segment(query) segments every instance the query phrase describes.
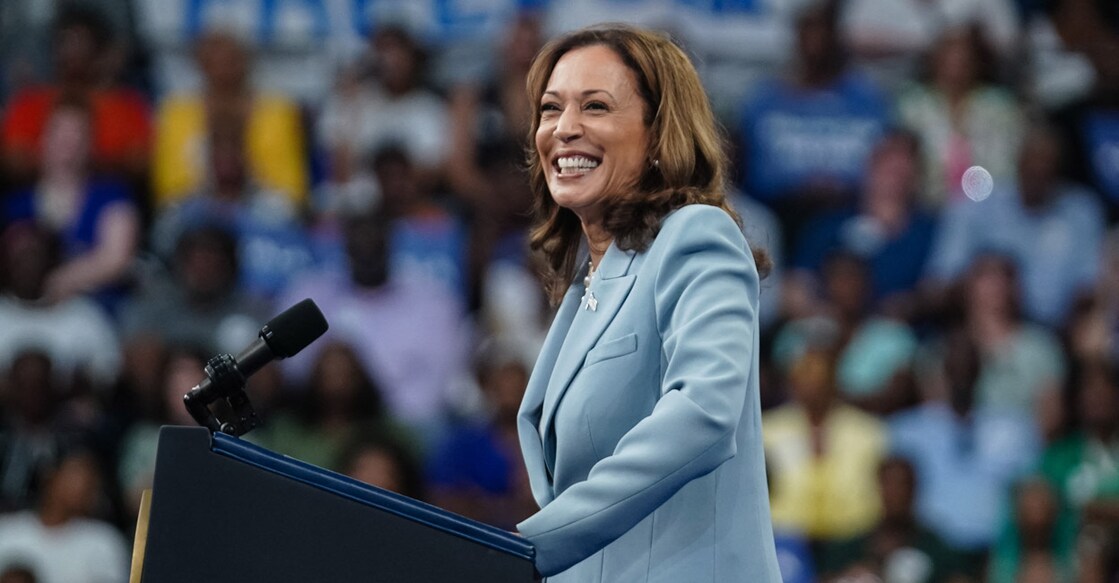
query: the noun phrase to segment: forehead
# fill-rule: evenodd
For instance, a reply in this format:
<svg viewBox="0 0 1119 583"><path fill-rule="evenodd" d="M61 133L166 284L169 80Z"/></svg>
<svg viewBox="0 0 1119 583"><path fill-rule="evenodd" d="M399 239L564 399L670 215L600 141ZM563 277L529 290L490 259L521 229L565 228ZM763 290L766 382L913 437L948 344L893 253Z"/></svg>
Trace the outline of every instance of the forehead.
<svg viewBox="0 0 1119 583"><path fill-rule="evenodd" d="M569 91L604 90L613 94L615 98L622 99L624 95L636 95L636 76L632 70L628 68L617 53L612 49L604 45L591 45L573 49L565 54L557 61L547 84L546 91Z"/></svg>

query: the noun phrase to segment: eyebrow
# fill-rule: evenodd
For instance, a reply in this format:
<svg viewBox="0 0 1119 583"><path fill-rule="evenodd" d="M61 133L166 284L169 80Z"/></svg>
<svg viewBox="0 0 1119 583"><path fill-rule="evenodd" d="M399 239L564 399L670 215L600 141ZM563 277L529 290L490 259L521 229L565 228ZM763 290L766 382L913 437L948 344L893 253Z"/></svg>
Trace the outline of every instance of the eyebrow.
<svg viewBox="0 0 1119 583"><path fill-rule="evenodd" d="M584 98L597 93L604 93L612 99L616 101L616 99L613 94L606 90L602 89L589 89L581 92L580 96ZM559 92L554 90L546 90L543 95L549 95L559 97Z"/></svg>

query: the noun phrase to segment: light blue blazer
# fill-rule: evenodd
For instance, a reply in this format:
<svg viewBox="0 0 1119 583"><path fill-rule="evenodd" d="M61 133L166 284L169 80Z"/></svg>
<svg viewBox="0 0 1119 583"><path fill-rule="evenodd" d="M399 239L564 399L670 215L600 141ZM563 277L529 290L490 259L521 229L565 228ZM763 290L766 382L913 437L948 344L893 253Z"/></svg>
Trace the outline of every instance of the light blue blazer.
<svg viewBox="0 0 1119 583"><path fill-rule="evenodd" d="M612 245L602 259L590 287L594 302L586 301L581 279L566 292L531 376L518 417L519 435L533 493L542 510L518 525L519 532L537 547L536 566L549 582L780 583L771 526L761 436L758 373L758 274L747 243L733 220L716 206L690 205L667 216L656 239L644 253L625 252Z"/></svg>

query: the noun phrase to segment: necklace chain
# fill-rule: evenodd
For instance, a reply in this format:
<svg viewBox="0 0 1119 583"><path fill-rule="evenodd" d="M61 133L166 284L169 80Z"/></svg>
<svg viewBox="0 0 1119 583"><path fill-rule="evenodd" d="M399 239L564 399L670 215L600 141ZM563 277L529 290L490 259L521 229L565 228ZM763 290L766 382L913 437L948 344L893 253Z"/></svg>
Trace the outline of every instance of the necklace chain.
<svg viewBox="0 0 1119 583"><path fill-rule="evenodd" d="M590 285L596 270L594 265L593 260L588 260L588 271L583 281L585 290L589 290Z"/></svg>

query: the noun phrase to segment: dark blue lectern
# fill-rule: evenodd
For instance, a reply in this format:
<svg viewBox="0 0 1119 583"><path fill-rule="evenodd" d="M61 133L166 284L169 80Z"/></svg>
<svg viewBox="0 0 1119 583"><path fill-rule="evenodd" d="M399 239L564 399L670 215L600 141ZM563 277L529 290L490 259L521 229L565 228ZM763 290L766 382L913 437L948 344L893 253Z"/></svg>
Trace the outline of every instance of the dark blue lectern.
<svg viewBox="0 0 1119 583"><path fill-rule="evenodd" d="M145 583L186 583L233 581L241 583L322 582L429 583L449 582L526 583L534 581L533 548L529 543L509 533L269 451L233 437L199 428L163 427L160 436L141 580Z"/></svg>

